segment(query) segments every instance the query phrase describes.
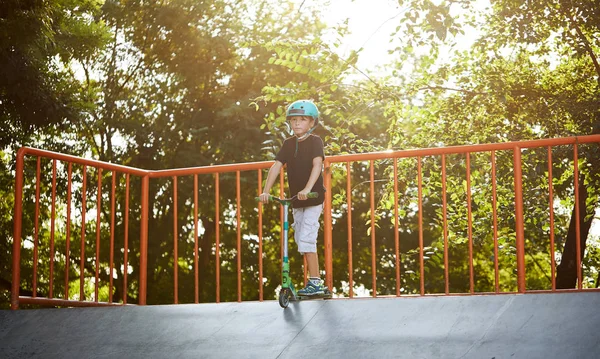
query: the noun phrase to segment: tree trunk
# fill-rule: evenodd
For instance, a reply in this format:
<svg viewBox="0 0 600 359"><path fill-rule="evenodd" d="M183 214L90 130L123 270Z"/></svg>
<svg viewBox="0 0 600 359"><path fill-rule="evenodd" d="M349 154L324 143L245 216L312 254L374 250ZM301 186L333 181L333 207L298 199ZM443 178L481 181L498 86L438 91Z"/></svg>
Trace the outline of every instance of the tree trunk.
<svg viewBox="0 0 600 359"><path fill-rule="evenodd" d="M570 223L561 261L557 268L556 283L556 288L561 289L567 289L576 288L578 277L576 254L576 226L575 205L572 211ZM594 217L587 214L586 207L586 200L588 196L587 188L584 186L583 176L581 176L579 182L579 206L580 216L579 220L580 230L580 247L581 251L579 254L582 261L583 259L586 247L586 243L589 231Z"/></svg>

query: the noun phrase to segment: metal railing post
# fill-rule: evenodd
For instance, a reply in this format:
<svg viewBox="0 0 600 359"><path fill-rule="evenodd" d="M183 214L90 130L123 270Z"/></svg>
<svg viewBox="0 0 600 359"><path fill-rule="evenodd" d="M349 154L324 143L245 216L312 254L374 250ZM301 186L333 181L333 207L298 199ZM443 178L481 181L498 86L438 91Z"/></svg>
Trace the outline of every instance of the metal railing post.
<svg viewBox="0 0 600 359"><path fill-rule="evenodd" d="M513 151L514 161L514 168L515 202L515 225L516 239L517 259L518 293L525 293L526 289L525 270L525 251L524 228L523 205L522 178L521 147L515 146Z"/></svg>
<svg viewBox="0 0 600 359"><path fill-rule="evenodd" d="M324 214L323 218L324 222L325 265L326 274L325 281L331 291L333 286L332 267L332 230L331 203L332 199L331 194L331 169L330 164L325 158L324 165L324 181L325 191Z"/></svg>
<svg viewBox="0 0 600 359"><path fill-rule="evenodd" d="M22 218L23 176L25 149L21 149L17 152L15 176L15 194L14 217L13 247L12 276L11 303L11 309L14 310L18 309L19 305L20 277L20 265L21 243Z"/></svg>
<svg viewBox="0 0 600 359"><path fill-rule="evenodd" d="M145 175L142 179L141 200L140 247L140 255L139 298L139 305L146 305L147 289L147 262L148 240L148 218L149 208L148 210L149 202L149 176Z"/></svg>

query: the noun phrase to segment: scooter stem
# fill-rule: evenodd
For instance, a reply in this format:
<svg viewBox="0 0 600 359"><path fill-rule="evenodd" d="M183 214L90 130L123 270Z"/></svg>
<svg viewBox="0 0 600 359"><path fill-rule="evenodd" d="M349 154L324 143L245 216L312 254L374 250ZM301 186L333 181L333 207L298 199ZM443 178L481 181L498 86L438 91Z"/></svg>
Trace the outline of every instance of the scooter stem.
<svg viewBox="0 0 600 359"><path fill-rule="evenodd" d="M283 257L287 259L288 257L288 233L289 229L288 214L288 210L289 204L286 202L284 202L283 205L284 222L283 243Z"/></svg>

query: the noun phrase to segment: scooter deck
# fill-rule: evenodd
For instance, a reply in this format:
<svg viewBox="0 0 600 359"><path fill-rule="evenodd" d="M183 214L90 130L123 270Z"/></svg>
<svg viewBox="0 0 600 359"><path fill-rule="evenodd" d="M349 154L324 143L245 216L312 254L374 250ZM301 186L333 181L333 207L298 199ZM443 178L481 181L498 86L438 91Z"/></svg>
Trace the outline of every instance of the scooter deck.
<svg viewBox="0 0 600 359"><path fill-rule="evenodd" d="M324 299L330 299L332 298L332 294L325 294L323 295L318 295L302 296L298 295L296 298L297 301L313 300Z"/></svg>
<svg viewBox="0 0 600 359"><path fill-rule="evenodd" d="M296 294L296 300L299 301L309 300L326 299L331 299L332 297L332 293L328 291L327 292L323 294L307 295L302 295Z"/></svg>

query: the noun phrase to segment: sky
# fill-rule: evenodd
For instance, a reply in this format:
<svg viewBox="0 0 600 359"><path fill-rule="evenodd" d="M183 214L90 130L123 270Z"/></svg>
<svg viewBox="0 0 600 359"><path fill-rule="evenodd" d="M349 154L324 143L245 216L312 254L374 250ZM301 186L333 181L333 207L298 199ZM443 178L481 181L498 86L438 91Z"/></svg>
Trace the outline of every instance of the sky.
<svg viewBox="0 0 600 359"><path fill-rule="evenodd" d="M341 55L347 55L353 50L364 49L360 54L357 66L361 71L382 74L386 74L382 66L390 62L392 56L387 51L398 44L390 44L390 35L399 24L406 8L399 6L397 0L330 0L327 10L324 14L323 20L331 26L341 23L347 18L350 31L339 50ZM480 33L475 28L465 30L465 35L461 35L455 39L457 43L456 48L464 49L469 48ZM489 0L473 0L472 7L482 12L489 5ZM300 4L307 5L314 3L319 3L323 0L295 0ZM453 6L453 15L461 16L459 11L463 11L457 6ZM431 0L437 4L441 4L444 0Z"/></svg>
<svg viewBox="0 0 600 359"><path fill-rule="evenodd" d="M348 23L351 33L346 38L339 50L344 54L348 54L352 51L364 48L357 65L360 69L373 70L378 66L384 65L390 58L387 52L390 46L389 41L390 35L398 24L401 10L396 1L390 0L332 0L328 11L324 20L330 24L340 23L348 17Z"/></svg>

